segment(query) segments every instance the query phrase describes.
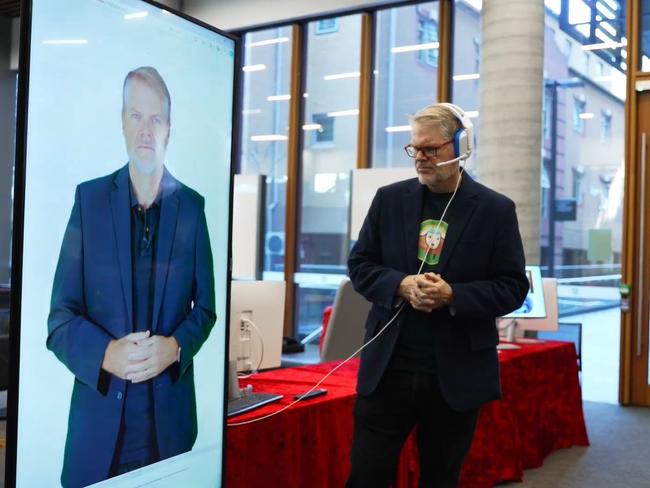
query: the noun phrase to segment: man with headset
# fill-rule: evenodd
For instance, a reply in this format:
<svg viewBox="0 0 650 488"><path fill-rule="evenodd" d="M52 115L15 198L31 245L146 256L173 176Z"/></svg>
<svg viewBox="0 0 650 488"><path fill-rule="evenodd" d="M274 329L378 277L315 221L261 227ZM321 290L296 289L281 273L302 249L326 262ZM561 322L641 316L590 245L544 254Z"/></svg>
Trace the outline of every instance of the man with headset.
<svg viewBox="0 0 650 488"><path fill-rule="evenodd" d="M404 150L414 159L417 177L378 189L348 261L351 280L356 290L373 304L367 319L365 342L372 341L362 352L354 414L354 431L348 487L387 487L394 482L401 447L411 430L416 427L421 470L420 487L456 487L462 465L471 443L481 404L500 398L500 388L495 319L521 306L528 289L523 248L513 201L473 180L459 164L472 152L473 126L462 110L453 104L439 103L422 108L411 120L411 140Z"/></svg>

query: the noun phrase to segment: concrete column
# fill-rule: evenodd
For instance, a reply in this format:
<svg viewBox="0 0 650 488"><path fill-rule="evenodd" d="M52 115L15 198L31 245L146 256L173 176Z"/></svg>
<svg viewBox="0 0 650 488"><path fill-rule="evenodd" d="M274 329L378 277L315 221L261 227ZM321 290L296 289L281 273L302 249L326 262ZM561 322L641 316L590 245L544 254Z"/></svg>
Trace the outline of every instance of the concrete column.
<svg viewBox="0 0 650 488"><path fill-rule="evenodd" d="M528 265L540 263L541 148L543 75L544 25L544 0L484 0L481 20L482 38L480 76L480 126L478 146L477 173L481 182L514 200L517 206L517 213Z"/></svg>

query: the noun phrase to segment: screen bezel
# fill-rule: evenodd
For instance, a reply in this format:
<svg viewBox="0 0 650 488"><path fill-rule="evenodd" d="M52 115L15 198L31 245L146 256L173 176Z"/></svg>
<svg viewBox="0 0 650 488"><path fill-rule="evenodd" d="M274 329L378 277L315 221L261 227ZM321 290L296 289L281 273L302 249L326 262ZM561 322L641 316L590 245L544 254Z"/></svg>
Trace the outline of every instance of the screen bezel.
<svg viewBox="0 0 650 488"><path fill-rule="evenodd" d="M21 5L18 90L17 103L14 172L14 185L10 303L9 376L7 403L7 438L5 464L5 486L15 486L17 473L18 395L19 391L21 321L24 223L28 114L32 19L32 0L23 0ZM215 33L234 41L233 78L233 91L229 188L227 271L225 322L223 387L222 448L221 486L224 485L226 477L227 401L230 299L230 285L232 270L232 239L233 201L232 196L235 171L239 160L239 154L240 76L241 42L239 36L224 31L153 0L135 0L167 11L174 15Z"/></svg>

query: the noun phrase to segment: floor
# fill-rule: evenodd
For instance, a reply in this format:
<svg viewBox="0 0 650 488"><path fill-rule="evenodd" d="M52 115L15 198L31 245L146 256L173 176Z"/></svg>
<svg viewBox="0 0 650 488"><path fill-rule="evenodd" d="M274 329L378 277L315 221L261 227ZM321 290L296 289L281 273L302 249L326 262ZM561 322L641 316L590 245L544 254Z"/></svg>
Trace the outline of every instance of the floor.
<svg viewBox="0 0 650 488"><path fill-rule="evenodd" d="M533 470L525 470L522 483L505 483L500 486L531 488L648 488L650 484L650 441L650 408L623 407L606 403L584 402L584 412L591 445L587 447L575 447L557 451L548 456L541 467Z"/></svg>
<svg viewBox="0 0 650 488"><path fill-rule="evenodd" d="M500 485L515 488L648 488L650 484L650 441L650 408L623 407L607 403L591 402L584 402L584 410L591 446L587 447L575 447L557 451L548 456L540 468L525 471L523 482L504 483ZM0 486L4 486L4 465L5 449L3 443L0 447ZM6 421L0 421L0 436L4 439L6 431Z"/></svg>

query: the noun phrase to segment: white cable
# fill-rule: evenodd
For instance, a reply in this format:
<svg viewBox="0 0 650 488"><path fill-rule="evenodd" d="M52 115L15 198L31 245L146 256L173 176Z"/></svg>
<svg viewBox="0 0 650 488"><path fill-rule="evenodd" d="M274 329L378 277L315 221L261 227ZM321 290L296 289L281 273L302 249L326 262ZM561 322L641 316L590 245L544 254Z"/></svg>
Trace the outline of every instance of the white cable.
<svg viewBox="0 0 650 488"><path fill-rule="evenodd" d="M259 361L257 366L250 374L242 375L238 375L238 379L247 379L258 373L259 369L263 363L264 355L264 341L263 336L259 328L255 324L254 322L249 319L245 318L241 318L241 321L246 324L247 324L253 328L258 336L260 343L261 352Z"/></svg>
<svg viewBox="0 0 650 488"><path fill-rule="evenodd" d="M332 369L319 381L315 385L293 402L274 412L268 414L261 417L241 422L227 423L227 427L232 427L246 425L264 420L279 414L295 405L307 395L317 388L330 376L341 367L351 360L360 352L373 342L392 324L402 311L406 305L406 301L403 301L395 314L381 330L373 337L359 348L347 358ZM440 226L459 188L464 168L461 166L459 177L455 189L442 214L438 222L435 233L439 231ZM432 239L428 246L417 274L421 273L433 241Z"/></svg>
<svg viewBox="0 0 650 488"><path fill-rule="evenodd" d="M279 410L258 418L246 421L233 423L227 423L227 426L231 427L244 425L254 423L274 416L288 409L300 401L307 395L313 391L318 387L330 376L337 370L356 356L359 352L370 344L381 335L381 334L398 316L404 307L406 302L404 302L399 308L397 312L393 317L381 330L381 331L365 344L358 349L346 359L331 370L318 382L310 389L291 403L285 406Z"/></svg>

